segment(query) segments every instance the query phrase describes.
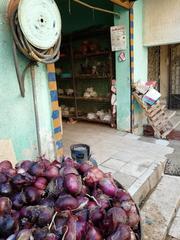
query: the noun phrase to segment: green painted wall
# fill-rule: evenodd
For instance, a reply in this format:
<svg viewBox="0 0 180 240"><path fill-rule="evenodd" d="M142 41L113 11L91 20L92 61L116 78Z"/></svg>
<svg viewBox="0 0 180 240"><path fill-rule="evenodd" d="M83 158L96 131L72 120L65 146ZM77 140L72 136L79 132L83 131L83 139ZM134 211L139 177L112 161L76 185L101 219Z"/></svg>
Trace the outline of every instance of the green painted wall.
<svg viewBox="0 0 180 240"><path fill-rule="evenodd" d="M148 48L143 46L143 18L144 20L143 11L143 0L138 0L134 5L134 78L135 82L140 81L146 82L147 81L148 69Z"/></svg>
<svg viewBox="0 0 180 240"><path fill-rule="evenodd" d="M130 131L131 122L130 107L131 109L130 93L131 95L130 82L130 63L129 42L129 11L117 6L115 6L115 11L117 11L121 14L120 18L115 17L115 25L124 25L126 29L127 43L127 48L125 52L126 56L126 60L124 62L120 62L118 61L119 53L121 52L116 52L116 70L117 90L117 126L119 130L128 131Z"/></svg>
<svg viewBox="0 0 180 240"><path fill-rule="evenodd" d="M17 159L21 160L29 158L33 158L37 156L37 143L35 123L31 80L29 75L27 75L25 81L26 97L22 98L20 95L19 88L15 71L12 52L12 39L10 29L6 17L6 9L7 1L3 0L0 5L0 95L1 99L0 106L0 139L12 139L13 144L16 154ZM54 150L52 146L52 136L51 117L47 76L45 66L41 65L36 70L36 83L37 105L39 114L40 132L43 153L51 154L51 157L54 153ZM23 56L19 56L19 64L22 70L27 62ZM48 151L47 150L48 144L50 147Z"/></svg>
<svg viewBox="0 0 180 240"><path fill-rule="evenodd" d="M136 82L138 81L145 82L147 81L148 73L148 48L143 46L143 22L144 18L143 13L143 6L144 8L143 0L138 0L134 5L134 81ZM144 113L144 112L140 107L138 103L136 101L135 106L135 126L134 133L141 134L142 134L143 130L143 124L146 123L146 119Z"/></svg>

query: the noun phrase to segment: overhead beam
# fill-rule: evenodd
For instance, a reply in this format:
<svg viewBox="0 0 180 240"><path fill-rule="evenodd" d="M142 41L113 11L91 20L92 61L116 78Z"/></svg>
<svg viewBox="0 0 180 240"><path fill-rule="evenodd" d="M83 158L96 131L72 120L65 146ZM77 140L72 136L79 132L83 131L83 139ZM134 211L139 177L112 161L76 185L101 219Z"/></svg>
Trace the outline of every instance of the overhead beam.
<svg viewBox="0 0 180 240"><path fill-rule="evenodd" d="M132 2L128 0L109 0L112 2L115 4L116 4L127 9L133 8L132 7L134 3L135 2Z"/></svg>

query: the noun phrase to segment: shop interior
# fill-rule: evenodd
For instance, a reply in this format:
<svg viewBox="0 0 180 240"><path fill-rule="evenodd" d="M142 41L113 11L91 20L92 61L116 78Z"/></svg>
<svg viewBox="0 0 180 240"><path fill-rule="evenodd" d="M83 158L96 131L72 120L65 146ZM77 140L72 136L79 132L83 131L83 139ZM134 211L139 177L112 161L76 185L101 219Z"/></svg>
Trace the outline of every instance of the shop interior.
<svg viewBox="0 0 180 240"><path fill-rule="evenodd" d="M94 125L99 126L100 131L102 131L102 124L104 128L116 128L116 117L112 97L114 95L115 83L115 61L114 52L111 51L110 27L114 25L114 15L112 14L96 11L93 10L73 1L62 0L57 2L59 8L61 13L62 23L62 41L60 51L60 58L56 65L56 75L58 91L59 104L63 120L63 128L69 128L68 126L74 124L73 131L77 129L76 124L81 125L86 128L90 129ZM113 11L113 4L109 1L104 1L98 0L94 5L100 8Z"/></svg>

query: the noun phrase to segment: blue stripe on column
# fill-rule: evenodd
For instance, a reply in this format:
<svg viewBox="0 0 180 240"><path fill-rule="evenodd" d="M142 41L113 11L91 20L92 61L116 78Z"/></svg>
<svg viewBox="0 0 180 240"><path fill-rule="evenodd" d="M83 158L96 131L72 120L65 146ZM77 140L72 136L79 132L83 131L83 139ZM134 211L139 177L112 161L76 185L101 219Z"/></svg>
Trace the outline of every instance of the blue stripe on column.
<svg viewBox="0 0 180 240"><path fill-rule="evenodd" d="M59 111L57 110L55 111L53 111L52 116L53 120L60 118L59 117Z"/></svg>
<svg viewBox="0 0 180 240"><path fill-rule="evenodd" d="M56 81L56 74L52 72L49 72L48 75L48 79L51 83L51 81Z"/></svg>
<svg viewBox="0 0 180 240"><path fill-rule="evenodd" d="M61 149L63 146L63 145L62 141L57 141L56 144L57 149Z"/></svg>
<svg viewBox="0 0 180 240"><path fill-rule="evenodd" d="M56 134L60 132L61 132L61 127L57 127L59 128L54 128L54 134Z"/></svg>
<svg viewBox="0 0 180 240"><path fill-rule="evenodd" d="M52 103L54 101L58 101L58 96L57 91L50 91L51 99Z"/></svg>

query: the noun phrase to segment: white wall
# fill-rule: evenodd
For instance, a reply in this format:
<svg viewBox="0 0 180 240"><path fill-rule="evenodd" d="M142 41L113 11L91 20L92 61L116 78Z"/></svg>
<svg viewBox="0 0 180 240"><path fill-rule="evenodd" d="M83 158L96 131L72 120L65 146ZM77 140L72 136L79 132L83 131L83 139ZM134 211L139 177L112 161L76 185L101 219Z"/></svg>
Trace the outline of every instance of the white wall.
<svg viewBox="0 0 180 240"><path fill-rule="evenodd" d="M149 46L163 45L168 44L179 43L180 41L180 0L144 0L144 45Z"/></svg>

